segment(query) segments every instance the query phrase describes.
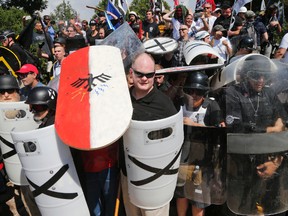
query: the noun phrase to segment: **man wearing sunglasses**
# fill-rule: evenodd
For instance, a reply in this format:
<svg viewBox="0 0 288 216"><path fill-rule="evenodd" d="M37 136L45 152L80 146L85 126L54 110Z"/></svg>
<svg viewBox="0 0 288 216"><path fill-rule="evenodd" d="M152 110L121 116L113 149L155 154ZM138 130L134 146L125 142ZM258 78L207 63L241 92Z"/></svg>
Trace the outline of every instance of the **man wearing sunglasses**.
<svg viewBox="0 0 288 216"><path fill-rule="evenodd" d="M132 62L132 65L129 71L130 75L133 80L133 85L130 89L131 101L132 99L133 112L132 119L139 121L149 121L167 118L177 113L177 111L172 102L168 97L154 86L155 70L155 63L153 58L149 54L143 53L137 55ZM121 146L119 150L123 152L120 155L120 164L122 172L121 179L122 188L123 194L124 204L127 216L144 215L154 215L169 216L169 203L162 207L157 209L146 209L140 208L131 203L128 194L127 176L126 172L125 161L123 146Z"/></svg>
<svg viewBox="0 0 288 216"><path fill-rule="evenodd" d="M16 78L10 75L3 75L1 76L0 77L0 102L15 102L20 101L20 95L19 93L20 89L17 81Z"/></svg>
<svg viewBox="0 0 288 216"><path fill-rule="evenodd" d="M39 72L36 66L35 66L31 64L25 64L19 69L21 70L16 71L17 76L24 86L20 91L23 96L27 97L29 93L31 90L32 89L37 86L41 86L45 85L43 84L39 81Z"/></svg>

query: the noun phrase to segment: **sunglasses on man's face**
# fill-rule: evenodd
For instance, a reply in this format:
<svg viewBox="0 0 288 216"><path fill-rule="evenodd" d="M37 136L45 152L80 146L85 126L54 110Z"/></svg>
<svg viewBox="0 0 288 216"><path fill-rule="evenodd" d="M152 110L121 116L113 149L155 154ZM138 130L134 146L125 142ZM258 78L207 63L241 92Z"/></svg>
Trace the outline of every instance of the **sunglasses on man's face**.
<svg viewBox="0 0 288 216"><path fill-rule="evenodd" d="M27 73L23 73L25 74L18 73L17 76L21 79L22 79L26 78L29 74L33 74L33 72L29 72Z"/></svg>
<svg viewBox="0 0 288 216"><path fill-rule="evenodd" d="M0 92L1 95L4 95L7 91L8 94L12 94L17 90L13 89L1 89Z"/></svg>
<svg viewBox="0 0 288 216"><path fill-rule="evenodd" d="M30 105L30 111L33 113L37 113L42 112L48 110L48 106L46 105Z"/></svg>
<svg viewBox="0 0 288 216"><path fill-rule="evenodd" d="M136 69L132 69L135 75L139 78L143 78L145 76L147 79L152 78L155 76L155 72L145 73L140 72L135 70Z"/></svg>

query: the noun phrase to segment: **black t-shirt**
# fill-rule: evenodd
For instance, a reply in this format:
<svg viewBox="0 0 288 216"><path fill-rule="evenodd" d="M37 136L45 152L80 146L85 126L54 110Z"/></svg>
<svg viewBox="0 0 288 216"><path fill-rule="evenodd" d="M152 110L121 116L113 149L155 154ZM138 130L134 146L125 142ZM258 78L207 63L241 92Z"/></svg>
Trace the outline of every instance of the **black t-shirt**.
<svg viewBox="0 0 288 216"><path fill-rule="evenodd" d="M253 23L254 25L254 27L257 33L257 45L260 46L261 44L262 39L262 35L267 32L267 30L264 24L258 20L257 20Z"/></svg>
<svg viewBox="0 0 288 216"><path fill-rule="evenodd" d="M149 39L154 38L160 35L160 30L159 32L158 24L155 22L152 23L148 22L145 20L143 23L144 38L145 36L146 38L146 33L148 33L148 35Z"/></svg>
<svg viewBox="0 0 288 216"><path fill-rule="evenodd" d="M213 27L217 25L222 25L224 29L229 30L230 24L232 23L231 20L232 16L231 18L231 16L227 17L225 17L221 15L221 16L216 19L214 23ZM234 19L234 23L232 28L230 29L233 31L235 31L236 30L238 26L242 26L243 24L243 22L241 18L237 16L235 16L233 17ZM227 32L223 32L223 36L227 37Z"/></svg>
<svg viewBox="0 0 288 216"><path fill-rule="evenodd" d="M134 109L133 110L133 114L132 118L133 120L144 121L148 121L161 119L169 117L177 113L177 111L174 105L169 97L154 87L146 96L142 98L137 100L131 95L132 104ZM132 87L131 92L133 88L134 87Z"/></svg>

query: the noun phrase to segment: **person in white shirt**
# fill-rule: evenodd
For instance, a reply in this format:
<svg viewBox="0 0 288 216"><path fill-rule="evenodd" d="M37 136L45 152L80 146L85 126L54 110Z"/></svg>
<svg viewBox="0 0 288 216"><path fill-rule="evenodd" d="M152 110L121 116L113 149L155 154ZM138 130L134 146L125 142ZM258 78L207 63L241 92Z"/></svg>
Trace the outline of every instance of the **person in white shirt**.
<svg viewBox="0 0 288 216"><path fill-rule="evenodd" d="M223 36L223 32L228 30L225 30L222 25L215 25L213 29L212 30L211 45L216 52L220 55L224 62L226 62L232 54L232 47L230 42L227 38Z"/></svg>
<svg viewBox="0 0 288 216"><path fill-rule="evenodd" d="M202 15L196 22L196 26L198 30L199 31L204 30L209 32L210 33L211 33L214 23L217 18L211 14L212 10L212 6L211 4L206 2L203 6L203 10Z"/></svg>
<svg viewBox="0 0 288 216"><path fill-rule="evenodd" d="M279 59L282 61L280 62L288 63L288 51L287 53L288 45L288 33L286 33L282 39L279 47L274 56L275 59Z"/></svg>

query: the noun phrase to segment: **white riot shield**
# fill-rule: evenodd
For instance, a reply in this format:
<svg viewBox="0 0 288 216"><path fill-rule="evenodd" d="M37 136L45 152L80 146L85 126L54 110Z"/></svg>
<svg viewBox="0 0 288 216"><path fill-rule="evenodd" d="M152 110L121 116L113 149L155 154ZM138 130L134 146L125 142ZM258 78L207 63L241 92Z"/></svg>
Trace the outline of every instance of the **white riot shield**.
<svg viewBox="0 0 288 216"><path fill-rule="evenodd" d="M227 196L227 204L230 210L239 215L267 215L280 213L288 210L288 142L288 132L281 132L279 133L241 134L228 134L227 143L228 160L227 162L228 166L227 170L228 180L227 185L228 189Z"/></svg>
<svg viewBox="0 0 288 216"><path fill-rule="evenodd" d="M260 54L253 53L251 54L245 55L242 57L225 66L222 70L215 74L210 78L210 82L211 90L214 91L231 84L240 82L240 76L242 72L240 72L245 65L245 61L247 58L256 57L262 58L262 61L269 60L271 60L269 58L265 56ZM271 72L275 72L275 70L278 70L276 65L275 62L271 62Z"/></svg>
<svg viewBox="0 0 288 216"><path fill-rule="evenodd" d="M181 148L183 141L183 115L181 110L175 115L164 119L152 121L132 121L130 127L124 135L124 145L128 185L128 191L131 202L138 207L146 209L154 209L159 208L169 203L173 196L176 185L181 153Z"/></svg>
<svg viewBox="0 0 288 216"><path fill-rule="evenodd" d="M226 132L225 128L207 127L202 127L186 126L185 124L185 137L184 146L186 145L190 146L188 154L187 163L184 165L186 173L182 174L186 176L184 191L185 197L196 202L204 203L208 205L213 204L222 205L226 200L226 136Z"/></svg>
<svg viewBox="0 0 288 216"><path fill-rule="evenodd" d="M38 125L33 119L33 114L29 110L29 106L23 102L6 102L4 103L0 103L0 145L2 153L6 171L10 181L17 185L28 185L24 172L18 156L11 138L10 132L14 127L19 131L25 131L34 129L38 127Z"/></svg>
<svg viewBox="0 0 288 216"><path fill-rule="evenodd" d="M213 55L218 58L217 63L222 64L224 64L224 62L218 53L207 43L203 41L194 40L186 43L185 47L184 45L183 53L185 60L186 64L189 65L194 58L200 55Z"/></svg>
<svg viewBox="0 0 288 216"><path fill-rule="evenodd" d="M69 147L63 144L57 135L56 136L54 125L48 127L26 132L20 132L12 131L11 134L28 181L36 202L43 216L59 215L88 216L89 212L73 161Z"/></svg>

